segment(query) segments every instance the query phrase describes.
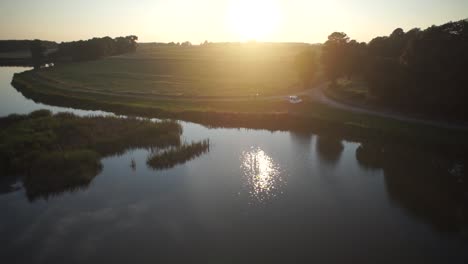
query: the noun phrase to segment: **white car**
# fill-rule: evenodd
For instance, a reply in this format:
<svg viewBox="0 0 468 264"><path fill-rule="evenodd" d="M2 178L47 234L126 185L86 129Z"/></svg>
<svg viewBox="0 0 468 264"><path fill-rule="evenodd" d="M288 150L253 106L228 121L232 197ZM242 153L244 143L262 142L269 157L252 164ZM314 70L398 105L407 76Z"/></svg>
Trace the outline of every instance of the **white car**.
<svg viewBox="0 0 468 264"><path fill-rule="evenodd" d="M289 102L292 104L297 104L302 103L302 99L301 99L297 96L289 96Z"/></svg>

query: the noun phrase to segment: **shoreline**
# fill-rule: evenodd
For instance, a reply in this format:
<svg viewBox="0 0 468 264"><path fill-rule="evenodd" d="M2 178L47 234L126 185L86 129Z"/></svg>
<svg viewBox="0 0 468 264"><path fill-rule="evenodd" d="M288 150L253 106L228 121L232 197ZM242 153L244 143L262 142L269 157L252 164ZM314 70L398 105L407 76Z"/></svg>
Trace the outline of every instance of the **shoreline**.
<svg viewBox="0 0 468 264"><path fill-rule="evenodd" d="M430 144L433 147L444 149L448 147L463 150L468 147L468 138L465 131L445 129L416 124L404 123L405 127L393 129L387 129L374 126L367 126L359 123L333 120L314 117L303 113L285 112L244 112L222 111L197 111L192 110L170 111L157 107L157 100L153 107L138 105L131 102L112 102L77 96L76 94L65 95L55 93L43 86L39 89L32 83L28 83L25 79L18 80L18 76L23 76L24 73L14 75L11 85L27 98L32 99L33 101L55 106L68 107L86 110L98 110L111 112L120 115L136 116L149 118L172 119L196 123L211 128L235 128L258 129L273 131L297 131L324 134L331 137L339 137L351 141L384 140L399 143L407 143L420 145L424 147ZM112 95L107 98L112 100Z"/></svg>

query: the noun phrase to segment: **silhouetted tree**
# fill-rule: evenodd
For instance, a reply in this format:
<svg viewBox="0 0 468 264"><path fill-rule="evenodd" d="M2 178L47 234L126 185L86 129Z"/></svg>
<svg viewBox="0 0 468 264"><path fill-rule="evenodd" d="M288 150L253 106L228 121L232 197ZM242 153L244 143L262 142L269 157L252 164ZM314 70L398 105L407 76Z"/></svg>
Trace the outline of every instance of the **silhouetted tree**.
<svg viewBox="0 0 468 264"><path fill-rule="evenodd" d="M137 48L137 43L138 37L133 35L125 37L118 37L114 39L109 37L99 38L95 38L85 41L81 41L62 43L58 46L58 50L53 56L56 60L60 58L69 58L74 61L78 61L93 60L109 56L117 55L126 53L135 52Z"/></svg>
<svg viewBox="0 0 468 264"><path fill-rule="evenodd" d="M182 43L181 46L186 47L192 46L192 43L188 41L186 41Z"/></svg>
<svg viewBox="0 0 468 264"><path fill-rule="evenodd" d="M46 48L43 46L41 41L39 40L35 40L31 42L30 50L31 52L32 61L34 68L35 69L39 69L42 65L44 63L45 55Z"/></svg>
<svg viewBox="0 0 468 264"><path fill-rule="evenodd" d="M413 29L405 33L401 28L397 28L388 36L374 38L368 45L350 40L346 34L336 32L330 35L323 48L322 60L326 76L333 82L339 77L364 74L371 93L381 103L404 111L415 112L460 119L468 120L468 75L466 71L468 67L468 19L456 22L452 22L439 26L433 26L425 30Z"/></svg>
<svg viewBox="0 0 468 264"><path fill-rule="evenodd" d="M394 58L398 59L404 51L410 41L418 34L420 30L416 28L411 30L406 34L401 28L398 28L393 31L389 37L379 37L375 38L369 42L369 53L376 57Z"/></svg>
<svg viewBox="0 0 468 264"><path fill-rule="evenodd" d="M366 43L359 43L354 40L350 40L345 47L345 55L342 59L343 69L343 74L349 78L352 76L359 76L365 73L366 66L368 62L367 46Z"/></svg>
<svg viewBox="0 0 468 264"><path fill-rule="evenodd" d="M295 63L296 69L303 84L304 88L308 87L308 86L314 78L316 76L317 70L317 62L318 58L316 52L313 50L306 50L297 55L296 58Z"/></svg>
<svg viewBox="0 0 468 264"><path fill-rule="evenodd" d="M0 40L0 52L6 52L4 53L11 52L26 51L30 51L32 43L35 40ZM46 41L41 40L42 46L43 46L47 49L53 49L57 48L58 44L56 42Z"/></svg>
<svg viewBox="0 0 468 264"><path fill-rule="evenodd" d="M342 63L344 58L346 58L346 47L349 41L349 37L344 33L338 32L333 32L328 38L323 48L322 58L322 62L324 67L325 73L329 80L335 83L338 78L344 74L345 70L345 65L346 64Z"/></svg>

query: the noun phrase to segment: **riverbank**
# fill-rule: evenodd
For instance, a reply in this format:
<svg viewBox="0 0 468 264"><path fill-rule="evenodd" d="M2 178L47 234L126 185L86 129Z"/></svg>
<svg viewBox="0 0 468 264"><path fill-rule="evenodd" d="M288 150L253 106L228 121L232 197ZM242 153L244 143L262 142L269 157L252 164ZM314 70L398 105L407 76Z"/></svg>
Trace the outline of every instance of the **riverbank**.
<svg viewBox="0 0 468 264"><path fill-rule="evenodd" d="M112 112L121 115L129 115L147 117L176 119L198 123L210 127L249 128L256 129L265 129L273 131L282 130L300 130L333 135L356 141L374 139L380 139L424 145L447 146L463 149L468 146L468 141L465 130L444 129L426 125L422 125L366 115L348 112L326 106L306 99L302 105L291 105L285 100L270 100L224 101L220 102L212 101L166 100L118 95L110 93L105 95L89 92L71 87L58 83L43 82L35 76L33 70L14 75L12 85L26 97L38 102L56 106L71 107L88 110L100 110Z"/></svg>

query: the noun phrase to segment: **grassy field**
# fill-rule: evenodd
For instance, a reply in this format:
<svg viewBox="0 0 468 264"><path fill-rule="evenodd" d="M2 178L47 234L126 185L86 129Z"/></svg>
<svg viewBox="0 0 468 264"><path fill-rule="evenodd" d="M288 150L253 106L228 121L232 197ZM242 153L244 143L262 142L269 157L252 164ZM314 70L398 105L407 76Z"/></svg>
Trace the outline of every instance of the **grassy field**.
<svg viewBox="0 0 468 264"><path fill-rule="evenodd" d="M153 44L142 44L136 53L132 54L108 58L96 61L62 65L53 69L39 73L44 80L74 89L79 89L120 94L156 95L182 97L221 97L287 94L292 91L297 90L298 77L294 67L294 59L297 54L311 46L303 44L292 45L280 44L258 44L199 46L183 47L157 46Z"/></svg>

